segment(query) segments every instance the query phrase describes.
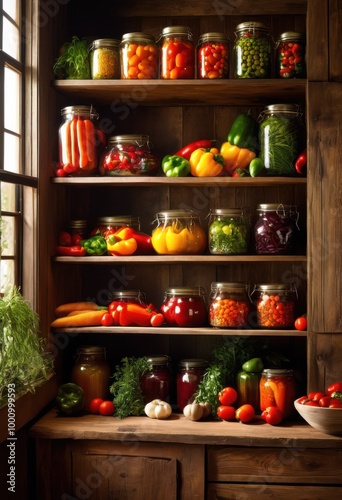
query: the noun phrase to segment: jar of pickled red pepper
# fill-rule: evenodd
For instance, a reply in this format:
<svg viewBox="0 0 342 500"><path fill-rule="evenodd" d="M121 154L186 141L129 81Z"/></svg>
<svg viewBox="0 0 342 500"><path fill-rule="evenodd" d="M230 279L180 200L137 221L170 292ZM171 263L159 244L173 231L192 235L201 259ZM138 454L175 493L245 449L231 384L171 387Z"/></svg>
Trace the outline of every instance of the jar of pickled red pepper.
<svg viewBox="0 0 342 500"><path fill-rule="evenodd" d="M160 309L164 316L166 324L169 326L190 327L200 327L207 324L207 311L204 290L200 287L181 287L177 288L170 288L166 290L163 302Z"/></svg>
<svg viewBox="0 0 342 500"><path fill-rule="evenodd" d="M306 78L306 63L305 59L306 45L305 33L291 32L286 32L281 34L276 44L276 75L281 78Z"/></svg>
<svg viewBox="0 0 342 500"><path fill-rule="evenodd" d="M113 136L108 139L108 145L100 160L99 169L99 174L106 176L119 176L154 175L157 171L160 165L160 161L153 152L153 147L148 135L135 135L125 134L127 135Z"/></svg>
<svg viewBox="0 0 342 500"><path fill-rule="evenodd" d="M158 73L159 53L156 41L153 35L140 32L132 32L123 35L119 48L120 52L121 68L121 79L134 79L138 80L145 79L153 79L158 78Z"/></svg>
<svg viewBox="0 0 342 500"><path fill-rule="evenodd" d="M243 78L256 79L269 78L271 73L271 52L270 31L267 26L260 22L243 22L236 27L234 48L235 62L235 78Z"/></svg>
<svg viewBox="0 0 342 500"><path fill-rule="evenodd" d="M59 129L59 170L55 173L59 176L89 176L97 173L98 161L98 156L103 139L103 134L99 132L98 123L98 113L92 106L80 105L64 107L61 111L63 121Z"/></svg>
<svg viewBox="0 0 342 500"><path fill-rule="evenodd" d="M251 227L249 214L243 209L214 209L210 211L208 225L208 246L211 254L232 255L246 254L249 247Z"/></svg>
<svg viewBox="0 0 342 500"><path fill-rule="evenodd" d="M96 346L82 346L77 349L77 358L71 374L71 381L81 387L84 392L84 408L89 411L91 401L96 398L108 399L109 395L110 368L106 358L106 350L104 347Z"/></svg>
<svg viewBox="0 0 342 500"><path fill-rule="evenodd" d="M170 394L172 382L172 372L170 366L170 358L166 355L162 355L158 356L147 356L148 360L152 366L151 371L145 373L141 378L140 383L145 403L146 404L155 399L160 399L163 401L170 402Z"/></svg>
<svg viewBox="0 0 342 500"><path fill-rule="evenodd" d="M197 79L226 79L229 75L229 43L228 36L223 33L211 32L201 35L198 41L197 50Z"/></svg>
<svg viewBox="0 0 342 500"><path fill-rule="evenodd" d="M260 410L264 411L267 407L274 406L278 407L281 411L285 419L291 416L294 412L294 401L296 398L296 384L293 371L288 369L267 369L262 371L259 388L260 392Z"/></svg>
<svg viewBox="0 0 342 500"><path fill-rule="evenodd" d="M96 219L93 229L91 231L91 236L101 233L104 237L117 231L123 227L130 227L140 232L140 222L139 217L128 215L120 215L116 216L100 217Z"/></svg>
<svg viewBox="0 0 342 500"><path fill-rule="evenodd" d="M193 36L189 28L185 26L171 26L163 29L159 42L160 48L160 79L191 79L195 78L195 49L193 40Z"/></svg>
<svg viewBox="0 0 342 500"><path fill-rule="evenodd" d="M245 284L239 283L223 283L215 282L211 284L211 288L209 310L209 321L211 326L219 328L246 328L248 325L249 315L251 310L251 306L248 294L248 288Z"/></svg>
<svg viewBox="0 0 342 500"><path fill-rule="evenodd" d="M179 362L179 369L176 380L177 398L177 406L180 411L183 411L184 407L194 401L194 397L199 384L203 377L205 370L208 365L208 361L201 359L184 359Z"/></svg>
<svg viewBox="0 0 342 500"><path fill-rule="evenodd" d="M207 240L205 232L202 228L199 215L190 209L179 210L175 209L157 213L154 219L158 226L152 232L152 244L155 251L159 254L163 255L202 254L206 247Z"/></svg>
<svg viewBox="0 0 342 500"><path fill-rule="evenodd" d="M254 228L255 252L260 255L272 254L272 255L292 253L295 249L296 237L299 230L298 223L299 215L296 206L283 204L259 204L257 208L258 218Z"/></svg>
<svg viewBox="0 0 342 500"><path fill-rule="evenodd" d="M99 39L93 41L90 47L89 55L90 59L91 75L92 79L120 79L120 60L119 47L120 41L115 39Z"/></svg>
<svg viewBox="0 0 342 500"><path fill-rule="evenodd" d="M296 316L297 301L298 299L296 287L294 283L286 284L278 284L259 284L255 285L251 295L256 308L256 322L258 327L268 329L293 329Z"/></svg>

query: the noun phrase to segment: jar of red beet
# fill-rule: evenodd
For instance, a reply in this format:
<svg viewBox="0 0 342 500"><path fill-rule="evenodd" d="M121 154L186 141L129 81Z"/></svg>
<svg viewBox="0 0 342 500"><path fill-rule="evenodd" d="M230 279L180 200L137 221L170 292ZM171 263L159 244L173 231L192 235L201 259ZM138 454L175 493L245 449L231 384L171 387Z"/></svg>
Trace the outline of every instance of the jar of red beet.
<svg viewBox="0 0 342 500"><path fill-rule="evenodd" d="M251 298L255 292L256 319L257 326L261 328L280 329L289 328L293 329L296 316L297 296L297 290L294 283L288 284L256 284L251 294Z"/></svg>
<svg viewBox="0 0 342 500"><path fill-rule="evenodd" d="M229 45L228 36L223 33L210 32L201 35L198 41L197 52L197 79L224 79L228 78L229 72Z"/></svg>
<svg viewBox="0 0 342 500"><path fill-rule="evenodd" d="M169 402L170 398L170 392L172 381L172 373L170 367L170 358L166 355L162 355L158 356L153 356L147 357L152 366L151 370L143 375L140 382L144 398L146 404L155 399L160 399L163 401Z"/></svg>
<svg viewBox="0 0 342 500"><path fill-rule="evenodd" d="M276 68L277 76L281 78L306 78L306 63L305 59L306 41L305 34L296 32L285 32L280 35L276 45Z"/></svg>
<svg viewBox="0 0 342 500"><path fill-rule="evenodd" d="M204 295L204 290L200 287L196 287L186 288L183 287L179 288L171 288L166 290L163 302L160 309L164 316L166 324L170 326L189 327L199 327L204 326L207 322L207 312Z"/></svg>
<svg viewBox="0 0 342 500"><path fill-rule="evenodd" d="M195 50L192 33L191 33L189 28L185 26L171 26L163 29L160 39L160 79L193 79L195 76Z"/></svg>
<svg viewBox="0 0 342 500"><path fill-rule="evenodd" d="M209 317L210 325L219 328L244 328L248 326L248 321L251 308L248 293L248 289L246 285L242 283L218 283L214 282L211 286L210 302L209 307Z"/></svg>
<svg viewBox="0 0 342 500"><path fill-rule="evenodd" d="M180 411L182 411L186 405L193 402L195 393L199 384L202 379L205 369L208 365L208 361L201 359L184 359L179 362L179 369L176 380L177 396L177 406Z"/></svg>
<svg viewBox="0 0 342 500"><path fill-rule="evenodd" d="M261 375L260 384L260 410L264 411L267 407L274 406L278 407L282 412L284 418L287 418L294 413L294 401L296 398L296 384L293 371L288 369L264 369Z"/></svg>

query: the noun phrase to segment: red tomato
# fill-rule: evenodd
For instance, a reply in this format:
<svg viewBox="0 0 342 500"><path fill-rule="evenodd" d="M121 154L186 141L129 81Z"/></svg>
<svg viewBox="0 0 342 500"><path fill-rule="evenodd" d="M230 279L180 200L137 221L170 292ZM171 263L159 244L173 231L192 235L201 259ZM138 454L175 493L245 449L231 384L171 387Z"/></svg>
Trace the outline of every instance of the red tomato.
<svg viewBox="0 0 342 500"><path fill-rule="evenodd" d="M309 406L314 406L318 407L319 405L319 403L315 401L311 400L308 400L302 404Z"/></svg>
<svg viewBox="0 0 342 500"><path fill-rule="evenodd" d="M300 404L305 404L305 402L307 402L309 400L308 395L307 397L306 395L301 397L296 401Z"/></svg>
<svg viewBox="0 0 342 500"><path fill-rule="evenodd" d="M115 408L113 402L108 400L104 400L99 406L99 413L100 415L109 416L114 414Z"/></svg>
<svg viewBox="0 0 342 500"><path fill-rule="evenodd" d="M327 388L326 393L327 395L331 395L334 392L342 392L342 382L334 382Z"/></svg>
<svg viewBox="0 0 342 500"><path fill-rule="evenodd" d="M235 408L232 406L228 406L222 405L217 408L217 416L221 419L226 421L230 421L235 420Z"/></svg>
<svg viewBox="0 0 342 500"><path fill-rule="evenodd" d="M323 396L319 401L319 403L318 401L320 407L329 407L329 405L331 401L332 398L329 396Z"/></svg>
<svg viewBox="0 0 342 500"><path fill-rule="evenodd" d="M253 406L249 404L245 404L241 406L236 410L235 416L237 420L243 423L247 423L254 419L255 415L255 411Z"/></svg>
<svg viewBox="0 0 342 500"><path fill-rule="evenodd" d="M90 412L94 414L98 414L99 412L99 407L104 400L101 398L94 398L90 403Z"/></svg>
<svg viewBox="0 0 342 500"><path fill-rule="evenodd" d="M329 408L342 408L342 401L340 399L336 398L331 398L331 400L329 404Z"/></svg>
<svg viewBox="0 0 342 500"><path fill-rule="evenodd" d="M112 315L108 312L105 312L102 317L101 320L102 327L103 326L112 326L113 324L113 319Z"/></svg>
<svg viewBox="0 0 342 500"><path fill-rule="evenodd" d="M277 425L281 423L283 419L283 415L281 411L278 407L267 407L261 414L262 419L266 422L271 425Z"/></svg>
<svg viewBox="0 0 342 500"><path fill-rule="evenodd" d="M296 319L294 325L297 330L303 331L307 330L307 321L306 317L302 316Z"/></svg>
<svg viewBox="0 0 342 500"><path fill-rule="evenodd" d="M226 387L220 391L218 395L219 403L220 401L221 405L228 406L233 405L236 401L238 396L237 392L234 388L230 387Z"/></svg>
<svg viewBox="0 0 342 500"><path fill-rule="evenodd" d="M153 315L150 321L151 322L151 326L155 327L160 326L164 323L164 318L163 314L159 313Z"/></svg>
<svg viewBox="0 0 342 500"><path fill-rule="evenodd" d="M65 177L67 176L67 172L62 168L58 168L56 172L56 176L59 177Z"/></svg>
<svg viewBox="0 0 342 500"><path fill-rule="evenodd" d="M308 394L308 399L313 400L311 401L319 402L319 400L325 396L325 393L321 392L312 392Z"/></svg>

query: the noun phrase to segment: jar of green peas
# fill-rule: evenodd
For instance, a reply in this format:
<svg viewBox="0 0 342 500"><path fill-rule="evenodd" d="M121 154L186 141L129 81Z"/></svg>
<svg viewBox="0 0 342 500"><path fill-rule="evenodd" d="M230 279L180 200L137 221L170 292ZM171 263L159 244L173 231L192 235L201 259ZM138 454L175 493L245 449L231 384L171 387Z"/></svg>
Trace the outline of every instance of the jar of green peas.
<svg viewBox="0 0 342 500"><path fill-rule="evenodd" d="M270 31L267 26L260 22L245 22L237 25L235 33L234 56L235 54L235 78L243 78L254 79L269 78L271 73L271 42Z"/></svg>

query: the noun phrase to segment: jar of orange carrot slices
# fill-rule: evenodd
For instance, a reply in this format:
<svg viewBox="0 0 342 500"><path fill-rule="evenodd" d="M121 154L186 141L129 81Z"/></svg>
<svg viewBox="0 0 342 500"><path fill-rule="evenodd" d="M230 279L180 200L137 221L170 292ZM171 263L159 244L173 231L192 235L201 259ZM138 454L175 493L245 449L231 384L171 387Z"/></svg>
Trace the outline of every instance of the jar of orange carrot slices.
<svg viewBox="0 0 342 500"><path fill-rule="evenodd" d="M296 398L296 385L293 371L289 369L264 369L261 375L260 384L260 410L263 411L268 407L275 406L279 408L283 414L283 418L287 418L293 414L294 410L294 401Z"/></svg>

